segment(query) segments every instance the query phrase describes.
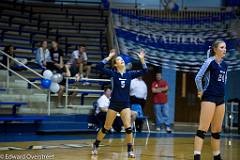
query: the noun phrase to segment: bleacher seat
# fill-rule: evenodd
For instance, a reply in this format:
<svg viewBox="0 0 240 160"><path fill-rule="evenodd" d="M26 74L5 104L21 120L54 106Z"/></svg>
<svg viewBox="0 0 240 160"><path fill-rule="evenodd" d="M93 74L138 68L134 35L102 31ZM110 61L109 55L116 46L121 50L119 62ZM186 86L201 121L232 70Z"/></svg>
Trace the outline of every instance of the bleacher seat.
<svg viewBox="0 0 240 160"><path fill-rule="evenodd" d="M19 56L30 57L34 58L33 52L36 46L38 47L39 42L46 39L46 38L51 40L58 39L60 43L60 48L64 49L66 53L70 53L76 48L76 42L86 44L88 47L89 59L100 60L107 49L106 32L107 19L108 13L101 6L102 2L74 2L78 5L71 3L45 3L31 2L27 3L15 1L6 1L4 0L0 2L1 15L0 13L0 29L2 42L0 46L4 46L10 43L16 47L16 55ZM51 10L48 9L50 4L52 6Z"/></svg>
<svg viewBox="0 0 240 160"><path fill-rule="evenodd" d="M17 112L16 114L17 108L24 106L27 106L29 104L25 102L0 102L0 106L3 105L12 105L12 116L17 116Z"/></svg>

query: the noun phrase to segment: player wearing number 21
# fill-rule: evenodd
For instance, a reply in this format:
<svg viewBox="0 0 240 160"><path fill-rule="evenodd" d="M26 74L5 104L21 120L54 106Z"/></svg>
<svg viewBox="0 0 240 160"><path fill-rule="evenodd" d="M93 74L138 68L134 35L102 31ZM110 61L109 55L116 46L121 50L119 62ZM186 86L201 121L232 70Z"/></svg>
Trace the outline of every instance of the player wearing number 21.
<svg viewBox="0 0 240 160"><path fill-rule="evenodd" d="M194 145L194 160L200 160L201 150L202 150L203 142L205 135L211 124L211 145L213 153L213 160L221 160L220 149L220 134L225 111L225 106L224 102L225 90L224 90L227 78L227 65L223 59L226 53L226 43L221 40L216 40L212 45L211 49L209 51L210 55L200 69L195 79L196 84L198 91L198 95L201 100L201 109L199 125L198 129L196 133ZM204 78L204 83L202 82Z"/></svg>

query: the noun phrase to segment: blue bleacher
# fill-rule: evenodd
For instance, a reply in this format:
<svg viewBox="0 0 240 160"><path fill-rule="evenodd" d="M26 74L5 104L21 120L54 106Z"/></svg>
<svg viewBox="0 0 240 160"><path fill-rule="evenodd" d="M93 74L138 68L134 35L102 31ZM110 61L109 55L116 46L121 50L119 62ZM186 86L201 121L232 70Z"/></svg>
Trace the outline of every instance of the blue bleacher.
<svg viewBox="0 0 240 160"><path fill-rule="evenodd" d="M15 121L28 122L34 122L35 127L37 125L44 120L47 120L48 118L47 116L37 115L21 115L17 114L17 108L21 107L26 106L29 104L25 102L0 102L0 107L3 106L8 105L12 105L12 113L10 114L1 114L0 117L0 122L1 120L4 124L3 128L4 132L7 132L7 124L8 124Z"/></svg>
<svg viewBox="0 0 240 160"><path fill-rule="evenodd" d="M33 116L34 115L29 116L29 115L27 116L19 116L15 117L17 116L13 117L7 116L2 116L0 117L0 121L8 122L13 121L34 121L34 122L46 120L49 118L46 116L41 116L37 115Z"/></svg>
<svg viewBox="0 0 240 160"><path fill-rule="evenodd" d="M1 106L6 105L12 105L12 115L13 117L17 115L16 110L17 112L17 108L28 105L28 103L24 102L0 102L0 106L3 105Z"/></svg>

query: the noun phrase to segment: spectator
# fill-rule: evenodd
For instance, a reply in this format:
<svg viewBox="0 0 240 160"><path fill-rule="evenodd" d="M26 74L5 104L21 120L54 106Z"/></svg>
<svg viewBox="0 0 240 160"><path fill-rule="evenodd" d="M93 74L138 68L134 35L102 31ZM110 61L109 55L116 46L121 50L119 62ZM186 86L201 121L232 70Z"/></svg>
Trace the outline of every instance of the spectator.
<svg viewBox="0 0 240 160"><path fill-rule="evenodd" d="M53 70L57 71L63 68L64 66L63 57L64 53L63 55L63 50L59 48L59 46L58 42L54 41L52 41L52 49L51 47L50 52L51 62L47 62L47 68L53 71Z"/></svg>
<svg viewBox="0 0 240 160"><path fill-rule="evenodd" d="M62 82L59 83L60 87L60 90L58 91L58 95L57 108L64 108L64 106L62 104L62 99L65 89L66 84L66 80L67 79L63 78ZM62 69L58 70L58 73L62 74L64 78L65 77L69 77L71 76L71 72L69 68L68 69L68 65L64 65L64 67ZM73 108L72 105L72 103L71 103L74 97L76 97L76 96L78 92L74 91L75 92L69 92L69 98L68 105L71 105L69 106L67 107L69 108ZM77 87L73 87L73 89L77 89Z"/></svg>
<svg viewBox="0 0 240 160"><path fill-rule="evenodd" d="M64 76L70 76L70 72L68 67L64 66L63 59L63 50L59 48L58 42L54 41L52 41L52 48L50 50L50 55L51 61L49 62L47 62L47 64L46 68L56 73L59 73L63 75ZM66 82L66 81L64 78L63 81L59 83L60 85L60 90L58 92L57 108L63 108L62 102L62 98L64 93Z"/></svg>
<svg viewBox="0 0 240 160"><path fill-rule="evenodd" d="M45 40L41 42L41 44L40 48L37 49L36 56L36 63L40 65L42 68L46 68L47 64L47 62L51 62L51 58L50 53L47 47L48 47L48 43L47 45L48 42Z"/></svg>
<svg viewBox="0 0 240 160"><path fill-rule="evenodd" d="M83 75L83 71L86 71L85 75L85 78L88 78L91 71L91 65L88 65L87 61L88 59L86 51L86 46L84 45L79 45L78 48L78 50L73 51L71 60L69 64L71 65L71 70L74 70L71 72L75 73L79 73L75 75L77 76L77 79L83 78L84 77Z"/></svg>
<svg viewBox="0 0 240 160"><path fill-rule="evenodd" d="M139 104L141 106L142 110L144 110L145 102L146 104L147 92L147 86L145 82L143 80L141 76L137 78L136 78L132 80L131 79L130 88L130 96L131 104ZM142 129L143 121L141 120L137 120L136 123L136 130L140 132L142 131Z"/></svg>
<svg viewBox="0 0 240 160"><path fill-rule="evenodd" d="M5 46L3 51L9 55L10 56L15 57L14 50L16 49L11 45L7 45L9 46ZM2 62L6 67L7 65L7 56L3 55ZM13 66L13 62L10 58L9 61L9 66Z"/></svg>
<svg viewBox="0 0 240 160"><path fill-rule="evenodd" d="M104 94L100 97L99 98L97 101L97 107L95 113L97 120L97 124L98 128L102 128L105 122L108 109L109 105L110 105L110 101L112 90L109 88L105 88L104 90ZM121 118L118 116L115 120L111 129L110 130L112 133L115 129L115 131L119 132L121 131L122 123Z"/></svg>
<svg viewBox="0 0 240 160"><path fill-rule="evenodd" d="M153 100L154 104L154 109L156 120L156 130L159 132L163 124L164 123L166 127L166 131L171 133L170 123L169 116L169 110L167 93L168 89L168 85L166 81L162 79L161 73L157 73L156 76L156 82L155 80L152 84L152 91L154 94Z"/></svg>
<svg viewBox="0 0 240 160"><path fill-rule="evenodd" d="M64 66L63 59L63 51L58 47L58 43L56 41L52 41L52 47L49 52L48 48L47 50L47 41L43 41L40 48L38 48L36 55L36 62L43 68L49 69L50 70L54 73L59 73L63 75L64 76L69 76L71 75L68 66ZM65 89L66 79L63 79L62 82L58 83L60 84L60 88L58 92L57 91L58 97L57 104L57 108L63 108L63 106L61 103L63 95Z"/></svg>
<svg viewBox="0 0 240 160"><path fill-rule="evenodd" d="M59 83L60 87L59 91L57 92L58 96L57 103L57 108L64 108L64 106L62 104L62 99L65 89L66 84L66 80L67 79L63 78L63 80ZM65 65L64 67L58 70L57 69L57 73L59 73L63 75L63 77L65 77L67 76L68 77L70 76L70 72L69 67L68 69Z"/></svg>
<svg viewBox="0 0 240 160"><path fill-rule="evenodd" d="M106 88L104 91L104 93L97 101L97 106L96 111L95 111L98 122L98 127L101 128L102 128L105 122L106 116L107 111L110 103L111 91L111 89L110 88Z"/></svg>
<svg viewBox="0 0 240 160"><path fill-rule="evenodd" d="M15 51L15 47L11 45L7 45L6 47L5 45L4 52L11 56L18 61L24 64L24 65L27 64L27 59L23 58L16 58L14 51ZM10 59L9 60L9 66L13 69L17 69L14 67L21 66L23 65L21 64L16 62L16 63ZM7 56L4 56L3 54L2 63L7 66Z"/></svg>

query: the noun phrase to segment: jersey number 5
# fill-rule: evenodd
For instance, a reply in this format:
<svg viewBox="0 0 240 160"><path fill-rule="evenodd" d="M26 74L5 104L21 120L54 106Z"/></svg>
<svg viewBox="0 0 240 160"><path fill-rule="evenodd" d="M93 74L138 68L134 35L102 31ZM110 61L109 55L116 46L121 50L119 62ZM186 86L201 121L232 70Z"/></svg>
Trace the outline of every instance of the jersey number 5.
<svg viewBox="0 0 240 160"><path fill-rule="evenodd" d="M121 81L121 88L124 88L125 86L125 81Z"/></svg>

